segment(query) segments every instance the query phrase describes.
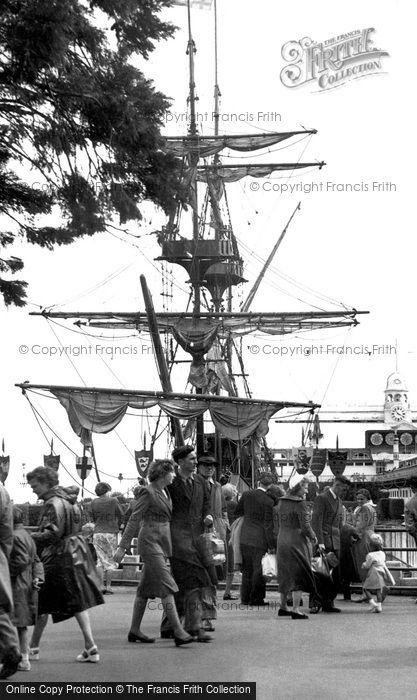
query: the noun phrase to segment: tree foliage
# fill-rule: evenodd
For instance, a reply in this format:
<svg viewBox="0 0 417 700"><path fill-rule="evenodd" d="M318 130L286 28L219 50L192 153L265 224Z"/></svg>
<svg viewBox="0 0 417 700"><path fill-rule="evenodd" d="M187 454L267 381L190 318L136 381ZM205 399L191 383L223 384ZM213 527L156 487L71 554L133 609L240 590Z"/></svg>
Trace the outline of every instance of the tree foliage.
<svg viewBox="0 0 417 700"><path fill-rule="evenodd" d="M133 53L145 60L158 41L172 36L175 27L157 17L160 10L171 5L171 0L1 0L0 9L0 207L1 222L0 245L4 248L18 237L47 248L72 242L79 237L105 230L110 218L118 214L121 223L141 217L139 205L146 198L166 210L170 210L179 187L179 165L177 159L162 152L160 130L169 102L133 64ZM23 267L22 261L15 257L1 256L0 274L7 273L7 279L0 278L0 290L6 304L25 305L26 283L11 276ZM11 229L6 231L3 222L9 220Z"/></svg>

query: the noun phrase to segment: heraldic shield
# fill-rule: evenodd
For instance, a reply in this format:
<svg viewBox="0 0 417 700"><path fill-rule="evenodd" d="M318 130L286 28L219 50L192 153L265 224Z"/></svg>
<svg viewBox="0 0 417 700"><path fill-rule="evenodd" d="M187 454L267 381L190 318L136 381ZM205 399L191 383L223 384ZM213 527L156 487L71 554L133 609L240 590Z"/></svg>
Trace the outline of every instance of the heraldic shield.
<svg viewBox="0 0 417 700"><path fill-rule="evenodd" d="M138 473L139 473L140 477L145 478L147 473L147 469L153 458L153 450L148 450L142 449L144 450L135 451L135 460Z"/></svg>

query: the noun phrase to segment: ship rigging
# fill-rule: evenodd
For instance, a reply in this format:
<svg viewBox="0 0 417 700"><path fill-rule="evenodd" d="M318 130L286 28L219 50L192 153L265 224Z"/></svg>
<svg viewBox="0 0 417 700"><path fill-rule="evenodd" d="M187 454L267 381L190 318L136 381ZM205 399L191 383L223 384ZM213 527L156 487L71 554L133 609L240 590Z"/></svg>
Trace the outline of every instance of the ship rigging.
<svg viewBox="0 0 417 700"><path fill-rule="evenodd" d="M210 447L216 452L221 468L227 467L253 484L257 470L263 466L261 457L268 454L265 438L269 419L284 407L312 413L319 407L311 402L303 403L278 399L264 400L253 398L237 341L253 332L281 336L293 333L357 325L357 315L367 313L353 309L263 312L251 310L260 285L300 205L295 209L274 245L247 297L237 306L232 291L246 284L244 263L230 213L227 188L243 178L266 178L279 170L291 176L307 168L323 168L324 161L263 162L247 164L222 162L223 153L264 153L281 142L302 138L310 139L317 133L314 129L248 134L220 134L220 91L218 82L217 29L217 1L214 2L215 56L214 135L200 135L196 118L195 47L192 31L190 0L188 0L188 38L187 51L189 67L189 129L186 135L165 137L163 148L182 161L182 193L164 226L155 235L162 251L156 259L163 265L180 266L188 274L192 297L192 310L154 312L152 300L144 278L142 282L146 311L129 312L117 311L98 312L45 310L31 313L49 319L74 319L80 328L127 330L151 334L162 391L122 390L23 383L17 385L24 391L41 390L53 395L67 411L72 428L82 440L85 449L92 449L92 432L107 433L116 427L129 408L141 411L156 406L170 417L173 440L178 444L184 443L184 429L189 440L196 439L198 452L208 448L203 415L208 410L215 430ZM175 393L171 384L171 371L177 361L172 339L191 357L188 381L192 391L186 393ZM151 441L151 450L156 440L156 431ZM162 347L161 336L165 337L166 347ZM184 221L189 214L192 222Z"/></svg>

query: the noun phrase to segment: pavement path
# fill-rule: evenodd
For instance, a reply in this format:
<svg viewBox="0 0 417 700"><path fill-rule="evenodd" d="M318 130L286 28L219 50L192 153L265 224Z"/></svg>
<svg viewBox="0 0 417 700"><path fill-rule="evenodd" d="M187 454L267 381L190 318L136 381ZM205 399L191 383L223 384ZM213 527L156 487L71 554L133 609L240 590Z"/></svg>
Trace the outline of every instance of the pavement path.
<svg viewBox="0 0 417 700"><path fill-rule="evenodd" d="M345 700L359 697L366 700L414 700L417 696L417 606L411 597L391 597L385 602L383 614L367 613L367 606L338 601L343 613L311 615L309 620L293 621L289 618L277 618L278 593L268 593L269 607L257 609L240 606L239 601L225 603L219 593L215 640L209 644L195 644L176 649L172 640L157 639L155 645L128 644L127 637L134 594L132 587L115 588L115 595L106 597L106 604L92 610L91 615L95 638L99 647L101 658L100 664L80 664L73 660L82 647L80 632L74 620L47 626L39 662L33 662L30 673L19 672L9 681L18 682L41 681L78 681L123 682L182 681L186 682L223 681L234 682L257 681L257 700ZM161 614L160 601L150 601L142 630L147 634L157 637Z"/></svg>

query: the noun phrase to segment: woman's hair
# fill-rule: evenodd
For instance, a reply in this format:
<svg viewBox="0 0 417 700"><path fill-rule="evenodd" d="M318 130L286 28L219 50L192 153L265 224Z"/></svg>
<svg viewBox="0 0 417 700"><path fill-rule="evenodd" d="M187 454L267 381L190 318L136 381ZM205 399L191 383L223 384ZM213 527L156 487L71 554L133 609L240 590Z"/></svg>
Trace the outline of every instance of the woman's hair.
<svg viewBox="0 0 417 700"><path fill-rule="evenodd" d="M280 485L276 484L272 484L268 489L267 493L274 501L274 502L276 506L281 497L285 496L285 492L284 490Z"/></svg>
<svg viewBox="0 0 417 700"><path fill-rule="evenodd" d="M287 495L294 496L296 496L303 486L304 486L309 483L309 479L303 478L297 483L292 487L290 487L287 491Z"/></svg>
<svg viewBox="0 0 417 700"><path fill-rule="evenodd" d="M96 486L95 488L95 492L97 496L101 496L108 492L112 490L110 485L106 482L99 482Z"/></svg>
<svg viewBox="0 0 417 700"><path fill-rule="evenodd" d="M27 480L29 484L32 480L36 480L42 483L46 484L51 488L58 484L58 476L57 471L52 468L39 466L37 467L27 474Z"/></svg>
<svg viewBox="0 0 417 700"><path fill-rule="evenodd" d="M371 551L375 551L382 550L383 548L383 541L382 537L378 534L372 534L369 539L369 543L370 545Z"/></svg>
<svg viewBox="0 0 417 700"><path fill-rule="evenodd" d="M260 484L264 487L268 488L271 484L275 483L275 478L272 473L264 473L259 476L258 480Z"/></svg>
<svg viewBox="0 0 417 700"><path fill-rule="evenodd" d="M226 500L232 500L236 497L237 493L237 488L233 485L229 483L227 483L222 485L222 491L223 495Z"/></svg>
<svg viewBox="0 0 417 700"><path fill-rule="evenodd" d="M361 495L363 495L368 501L371 500L371 496L369 490L365 489L366 488L362 488L358 490L356 496Z"/></svg>
<svg viewBox="0 0 417 700"><path fill-rule="evenodd" d="M172 460L166 459L158 459L151 463L148 469L148 479L150 483L166 475L167 473L175 471L175 464Z"/></svg>

